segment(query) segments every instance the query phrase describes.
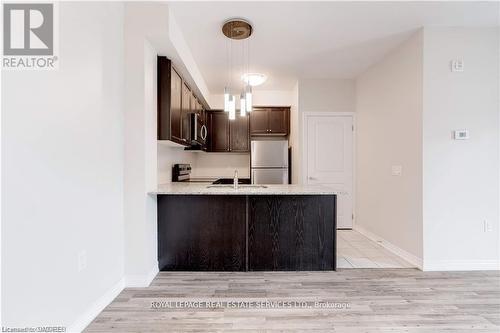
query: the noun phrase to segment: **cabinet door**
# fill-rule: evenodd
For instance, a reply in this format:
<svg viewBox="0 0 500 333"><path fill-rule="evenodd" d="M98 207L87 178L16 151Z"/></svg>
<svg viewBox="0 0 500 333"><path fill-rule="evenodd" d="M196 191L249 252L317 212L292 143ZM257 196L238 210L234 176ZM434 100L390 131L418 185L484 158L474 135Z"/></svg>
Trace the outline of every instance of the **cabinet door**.
<svg viewBox="0 0 500 333"><path fill-rule="evenodd" d="M244 117L237 115L235 120L230 121L230 150L233 152L249 152L249 117L244 115Z"/></svg>
<svg viewBox="0 0 500 333"><path fill-rule="evenodd" d="M209 132L208 134L210 143L209 147L209 151L216 152L226 152L230 150L229 139L229 133L230 131L229 126L228 113L224 112L214 112L209 112Z"/></svg>
<svg viewBox="0 0 500 333"><path fill-rule="evenodd" d="M335 247L335 210L336 200L334 195L275 195L271 196L262 195L248 197L248 263L250 271L268 271L281 270L285 271L308 270L332 270L336 268Z"/></svg>
<svg viewBox="0 0 500 333"><path fill-rule="evenodd" d="M203 106L201 104L201 118L204 124L207 124L207 112Z"/></svg>
<svg viewBox="0 0 500 333"><path fill-rule="evenodd" d="M196 99L196 111L201 117L202 115L202 106L198 99Z"/></svg>
<svg viewBox="0 0 500 333"><path fill-rule="evenodd" d="M163 271L170 270L193 271L244 271L246 267L245 251L246 211L246 196L232 195L190 195L182 196L158 195L158 255L159 269Z"/></svg>
<svg viewBox="0 0 500 333"><path fill-rule="evenodd" d="M268 115L268 135L288 135L289 129L289 109L285 108L270 108Z"/></svg>
<svg viewBox="0 0 500 333"><path fill-rule="evenodd" d="M250 134L253 135L260 135L267 134L268 132L268 109L254 108L252 112L250 112Z"/></svg>
<svg viewBox="0 0 500 333"><path fill-rule="evenodd" d="M171 139L178 140L182 140L181 133L181 121L182 103L181 105L182 97L182 80L178 73L172 68L171 71L171 88L170 111L170 123Z"/></svg>
<svg viewBox="0 0 500 333"><path fill-rule="evenodd" d="M182 91L182 101L181 124L182 124L181 133L182 141L187 144L190 140L190 124L191 102L191 91L187 85L183 82Z"/></svg>
<svg viewBox="0 0 500 333"><path fill-rule="evenodd" d="M199 104L193 92L192 91L191 98L191 112L193 113L197 113L199 112L198 108L198 104Z"/></svg>
<svg viewBox="0 0 500 333"><path fill-rule="evenodd" d="M157 138L160 140L170 140L180 142L180 119L181 105L182 83L182 79L173 68L170 61L165 57L158 56L157 61L157 83L157 103L158 111L157 109L158 133Z"/></svg>

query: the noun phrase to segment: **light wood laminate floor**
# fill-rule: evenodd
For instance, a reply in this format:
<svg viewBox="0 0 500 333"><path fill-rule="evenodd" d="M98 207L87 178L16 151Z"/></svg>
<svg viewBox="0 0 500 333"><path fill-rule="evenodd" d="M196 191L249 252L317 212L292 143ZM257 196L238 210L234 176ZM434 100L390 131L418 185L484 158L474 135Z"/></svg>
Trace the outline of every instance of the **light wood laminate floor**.
<svg viewBox="0 0 500 333"><path fill-rule="evenodd" d="M149 288L126 288L87 328L85 332L317 332L500 332L500 272L424 272L414 269L342 269L336 272L268 272L222 273L160 272ZM201 301L201 307L195 308L199 303L176 303L176 301ZM316 302L331 308L321 308L314 306ZM206 305L203 301L221 302ZM153 308L151 304L157 304L161 308ZM264 301L270 302L266 308Z"/></svg>

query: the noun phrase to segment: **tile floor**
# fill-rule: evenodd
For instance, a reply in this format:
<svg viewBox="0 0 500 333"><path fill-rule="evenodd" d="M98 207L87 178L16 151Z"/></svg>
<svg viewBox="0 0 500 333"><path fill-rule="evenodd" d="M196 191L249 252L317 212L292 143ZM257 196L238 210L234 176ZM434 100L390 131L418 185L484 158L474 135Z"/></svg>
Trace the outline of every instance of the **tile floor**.
<svg viewBox="0 0 500 333"><path fill-rule="evenodd" d="M380 245L357 232L353 230L337 230L337 240L338 244L337 249L337 268L410 268L414 266L403 259L384 248Z"/></svg>

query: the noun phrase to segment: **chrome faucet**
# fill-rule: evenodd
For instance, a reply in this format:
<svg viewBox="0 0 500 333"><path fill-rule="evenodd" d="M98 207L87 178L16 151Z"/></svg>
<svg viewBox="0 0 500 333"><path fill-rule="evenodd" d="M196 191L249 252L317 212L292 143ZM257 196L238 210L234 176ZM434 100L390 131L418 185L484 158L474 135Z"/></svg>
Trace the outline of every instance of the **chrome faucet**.
<svg viewBox="0 0 500 333"><path fill-rule="evenodd" d="M233 187L234 189L238 189L239 182L238 177L238 172L236 169L234 173L233 183Z"/></svg>

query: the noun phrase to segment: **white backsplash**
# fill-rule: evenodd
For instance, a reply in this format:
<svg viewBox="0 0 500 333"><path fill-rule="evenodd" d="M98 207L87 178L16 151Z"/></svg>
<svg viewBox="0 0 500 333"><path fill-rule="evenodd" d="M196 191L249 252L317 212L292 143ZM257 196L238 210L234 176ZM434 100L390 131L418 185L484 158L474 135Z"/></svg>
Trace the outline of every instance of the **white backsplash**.
<svg viewBox="0 0 500 333"><path fill-rule="evenodd" d="M196 152L186 151L179 147L174 147L158 144L158 183L163 184L171 182L173 164L182 163L191 164L192 168L191 178L233 178L235 170L238 170L238 176L241 178L250 178L250 154L216 153Z"/></svg>
<svg viewBox="0 0 500 333"><path fill-rule="evenodd" d="M201 178L205 177L222 178L233 178L235 170L238 170L238 176L241 178L250 178L250 154L218 153L199 153L197 156L196 163L193 168L192 177L197 177Z"/></svg>
<svg viewBox="0 0 500 333"><path fill-rule="evenodd" d="M158 143L158 184L170 183L172 178L172 168L173 164L184 163L190 164L194 167L196 163L196 157L199 153L192 152L183 150L183 148L166 146Z"/></svg>

